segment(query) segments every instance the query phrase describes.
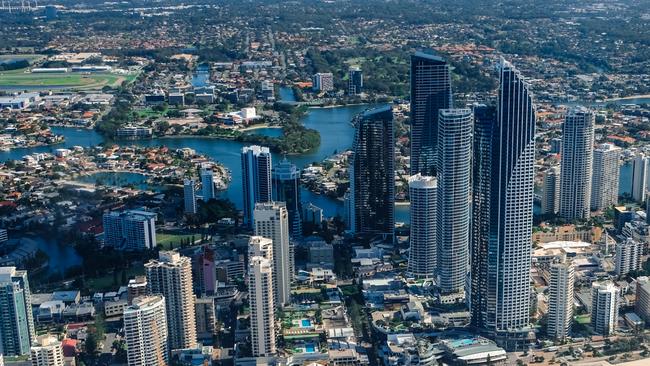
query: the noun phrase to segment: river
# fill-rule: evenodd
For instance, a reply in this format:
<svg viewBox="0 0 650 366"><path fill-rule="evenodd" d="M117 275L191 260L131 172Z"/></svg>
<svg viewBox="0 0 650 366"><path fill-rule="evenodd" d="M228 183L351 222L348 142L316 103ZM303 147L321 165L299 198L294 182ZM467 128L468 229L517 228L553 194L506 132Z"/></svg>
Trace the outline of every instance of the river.
<svg viewBox="0 0 650 366"><path fill-rule="evenodd" d="M307 153L287 156L287 158L299 167L303 167L313 162L319 162L330 155L351 148L354 130L350 123L351 118L371 106L356 105L329 108L311 108L302 121L306 127L318 130L321 136L321 144L316 150ZM242 200L240 150L246 144L235 141L197 137L172 137L127 142L141 146L156 146L165 145L173 149L189 147L225 165L231 171L232 181L228 189L222 192L222 196L234 202L237 207L242 208ZM93 130L58 127L52 127L54 133L64 135L66 139L64 143L54 146L14 149L8 152L0 152L0 161L21 159L24 155L37 152L51 152L56 148L77 146L88 147L95 146L105 141L103 137ZM323 209L326 216L344 215L343 202L323 196L314 194L304 188L301 192L303 202L310 202ZM629 165L623 165L621 169L620 193L628 192L631 184L630 169ZM409 222L409 209L407 205L397 205L395 215L396 222ZM295 100L291 88L280 88L279 96L284 100ZM277 134L279 129L261 129L253 133ZM640 98L636 100L626 100L624 103L643 102L648 100ZM200 75L196 81L200 83L205 81L203 72L199 72ZM274 164L284 157L274 153ZM139 182L128 179L128 183L140 186ZM102 180L113 182L105 176L101 176ZM95 178L86 178L95 182Z"/></svg>
<svg viewBox="0 0 650 366"><path fill-rule="evenodd" d="M313 151L307 153L287 156L288 159L299 167L303 167L313 162L319 162L336 152L342 151L351 147L353 138L354 129L350 123L352 117L370 107L365 105L350 106L327 108L311 108L302 121L306 127L318 130L321 136L321 145ZM173 149L188 147L208 156L212 159L221 163L231 170L232 177L231 184L221 195L231 200L241 209L243 201L241 183L241 172L240 151L246 144L234 141L200 137L167 137L148 140L131 141L127 143L142 146L157 146L164 145ZM0 152L0 161L17 160L28 154L42 152L52 152L58 148L70 148L74 146L93 147L105 141L103 137L93 130L62 127L52 127L53 133L65 136L65 142L54 146L45 146L30 148L13 149L7 152ZM310 202L323 209L326 216L343 215L343 202L321 195L317 195L303 188L301 192L303 202ZM293 96L291 88L281 88L280 95L286 100ZM278 134L278 129L260 129L254 132L274 135ZM117 184L123 180L119 179L111 180L106 176L98 177L109 184ZM274 164L284 157L277 154L273 154ZM126 179L127 184L140 183L137 179ZM93 177L87 177L83 180L93 183L97 180ZM408 213L408 209L398 205L398 211ZM398 215L398 221L403 221L404 215Z"/></svg>

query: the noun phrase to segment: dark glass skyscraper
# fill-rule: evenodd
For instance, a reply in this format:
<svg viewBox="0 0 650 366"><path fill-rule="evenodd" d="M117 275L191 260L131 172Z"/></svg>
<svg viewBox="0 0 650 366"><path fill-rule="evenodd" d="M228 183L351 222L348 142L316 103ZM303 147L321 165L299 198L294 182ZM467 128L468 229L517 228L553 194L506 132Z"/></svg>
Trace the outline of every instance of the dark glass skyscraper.
<svg viewBox="0 0 650 366"><path fill-rule="evenodd" d="M360 68L354 67L349 69L348 76L348 86L347 95L357 95L363 92L363 74Z"/></svg>
<svg viewBox="0 0 650 366"><path fill-rule="evenodd" d="M300 238L302 234L301 217L302 209L300 195L300 172L294 164L285 159L273 168L272 172L273 200L278 201L285 202L288 213L289 233L292 239Z"/></svg>
<svg viewBox="0 0 650 366"><path fill-rule="evenodd" d="M417 51L411 58L410 84L411 88L410 98L411 102L411 153L410 158L411 174L435 175L435 166L436 162L435 153L437 148L438 120L438 114L440 109L452 108L451 76L448 63L441 57Z"/></svg>
<svg viewBox="0 0 650 366"><path fill-rule="evenodd" d="M271 172L272 168L272 156L268 147L255 146L244 147L241 154L242 170L242 185L244 213L244 223L250 226L253 222L253 213L256 203L269 202L272 198Z"/></svg>
<svg viewBox="0 0 650 366"><path fill-rule="evenodd" d="M509 350L527 342L529 335L531 245L534 184L534 158L535 112L528 86L518 71L508 62L502 61L500 67L500 84L496 113L491 107L475 107L474 193L473 206L471 304L473 325L496 338L497 342Z"/></svg>
<svg viewBox="0 0 650 366"><path fill-rule="evenodd" d="M479 329L486 321L487 313L487 288L488 254L490 227L490 192L492 184L492 166L494 131L496 127L496 106L475 105L474 110L474 124L472 174L472 209L471 246L471 286L470 307L472 311L472 324Z"/></svg>
<svg viewBox="0 0 650 366"><path fill-rule="evenodd" d="M357 122L353 145L353 150L350 174L350 190L351 206L350 229L356 234L380 234L392 242L394 230L394 190L395 184L394 149L394 133L392 107L387 106L364 112Z"/></svg>

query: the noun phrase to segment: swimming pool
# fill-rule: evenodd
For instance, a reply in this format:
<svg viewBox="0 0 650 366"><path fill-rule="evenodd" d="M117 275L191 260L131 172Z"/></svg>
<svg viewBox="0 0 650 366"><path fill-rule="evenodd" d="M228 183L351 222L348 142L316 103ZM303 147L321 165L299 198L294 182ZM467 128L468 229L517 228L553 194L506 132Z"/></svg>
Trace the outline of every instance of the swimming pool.
<svg viewBox="0 0 650 366"><path fill-rule="evenodd" d="M301 322L301 327L311 327L312 325L310 320L308 319L302 319Z"/></svg>
<svg viewBox="0 0 650 366"><path fill-rule="evenodd" d="M315 345L313 344L305 344L304 350L305 348L305 353L314 353L315 351Z"/></svg>

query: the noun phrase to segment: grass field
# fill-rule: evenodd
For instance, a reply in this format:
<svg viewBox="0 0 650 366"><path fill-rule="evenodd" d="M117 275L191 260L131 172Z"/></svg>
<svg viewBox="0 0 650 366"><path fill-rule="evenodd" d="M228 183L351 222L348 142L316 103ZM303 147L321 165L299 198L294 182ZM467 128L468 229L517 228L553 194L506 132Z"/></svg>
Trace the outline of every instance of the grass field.
<svg viewBox="0 0 650 366"><path fill-rule="evenodd" d="M24 59L30 62L31 63L35 61L37 61L44 58L45 56L44 55L28 54L8 54L4 55L0 55L0 62L8 60L17 60Z"/></svg>
<svg viewBox="0 0 650 366"><path fill-rule="evenodd" d="M147 118L151 117L156 118L162 117L166 113L168 109L166 109L163 111L154 111L152 108L148 107L146 108L140 109L136 111L136 112L140 118Z"/></svg>
<svg viewBox="0 0 650 366"><path fill-rule="evenodd" d="M92 292L112 290L116 290L120 286L119 282L121 281L121 272L118 272L117 275L118 285L114 285L114 276L112 273L105 276L96 278L86 279L85 284L88 289ZM127 279L133 278L133 277L144 274L144 265L139 265L129 268L126 272Z"/></svg>
<svg viewBox="0 0 650 366"><path fill-rule="evenodd" d="M580 324L588 324L591 322L591 318L590 315L586 314L587 315L579 315L575 317L575 321Z"/></svg>
<svg viewBox="0 0 650 366"><path fill-rule="evenodd" d="M201 239L201 234L173 234L157 233L156 236L157 245L161 245L165 250L171 249L171 245L173 244L173 247L176 248L180 247L181 240L187 241L189 239L190 241L193 235L196 240Z"/></svg>
<svg viewBox="0 0 650 366"><path fill-rule="evenodd" d="M124 81L131 81L136 77L133 75L117 75L109 73L95 73L91 74L73 73L46 73L34 74L26 71L26 69L15 70L0 72L0 87L10 87L15 88L24 87L32 89L40 87L47 89L48 87L67 88L81 90L87 90L100 89L105 86L115 87L119 85Z"/></svg>

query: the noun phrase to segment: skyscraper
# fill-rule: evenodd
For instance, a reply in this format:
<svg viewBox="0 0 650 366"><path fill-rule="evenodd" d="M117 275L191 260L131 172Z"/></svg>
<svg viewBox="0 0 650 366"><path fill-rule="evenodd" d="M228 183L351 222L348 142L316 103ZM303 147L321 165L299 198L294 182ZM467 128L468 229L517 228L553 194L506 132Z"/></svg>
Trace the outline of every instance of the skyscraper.
<svg viewBox="0 0 650 366"><path fill-rule="evenodd" d="M436 235L438 260L437 259L438 283L442 294L463 293L469 268L470 186L473 116L471 109L441 109L439 113L437 145L437 180L438 190L436 211L437 217L436 221L437 229Z"/></svg>
<svg viewBox="0 0 650 366"><path fill-rule="evenodd" d="M577 107L570 110L566 116L563 126L561 165L560 194L560 216L567 219L588 219L590 210L593 148L594 138L594 114L589 110L583 107Z"/></svg>
<svg viewBox="0 0 650 366"><path fill-rule="evenodd" d="M591 210L602 210L610 207L618 203L619 184L619 162L621 149L612 144L600 144L594 151L593 158L593 168L591 198Z"/></svg>
<svg viewBox="0 0 650 366"><path fill-rule="evenodd" d="M275 329L273 283L272 277L273 271L273 265L268 259L258 256L254 256L249 259L248 278L248 292L250 312L250 322L252 353L253 357L264 357L273 355L276 351L275 340Z"/></svg>
<svg viewBox="0 0 650 366"><path fill-rule="evenodd" d="M125 309L123 314L124 324L124 336L127 348L127 360L129 366L139 366L143 365L164 366L168 364L168 355L169 351L167 315L165 303L165 299L161 296L141 296L133 299L133 304Z"/></svg>
<svg viewBox="0 0 650 366"><path fill-rule="evenodd" d="M197 345L195 318L195 297L193 291L191 259L172 251L160 251L158 260L152 260L145 265L148 293L154 295L161 295L165 298L169 343L170 349L193 348Z"/></svg>
<svg viewBox="0 0 650 366"><path fill-rule="evenodd" d="M184 212L190 214L196 214L197 210L196 204L196 200L195 181L192 179L184 179Z"/></svg>
<svg viewBox="0 0 650 366"><path fill-rule="evenodd" d="M417 52L411 56L410 82L411 120L411 149L410 162L412 175L419 173L426 175L435 175L435 167L436 163L435 154L437 148L436 141L438 134L438 110L452 107L451 79L449 65L443 58L422 52Z"/></svg>
<svg viewBox="0 0 650 366"><path fill-rule="evenodd" d="M207 202L211 199L216 199L216 194L214 182L214 174L212 168L208 166L203 166L200 171L200 175L202 187L202 193L203 201Z"/></svg>
<svg viewBox="0 0 650 366"><path fill-rule="evenodd" d="M350 224L351 231L358 234L382 235L387 241L392 241L394 232L394 204L395 170L394 163L395 157L393 117L391 106L387 106L364 112L357 122L353 144L350 168L350 207L351 211Z"/></svg>
<svg viewBox="0 0 650 366"><path fill-rule="evenodd" d="M548 319L547 332L549 337L559 340L564 340L569 334L573 320L574 290L574 268L572 263L564 256L550 266L550 275L551 273L549 288L548 315Z"/></svg>
<svg viewBox="0 0 650 366"><path fill-rule="evenodd" d="M31 305L31 294L26 271L22 271L18 270L14 267L0 267L0 302L2 309L0 313L0 353L6 356L17 356L29 354L31 345L35 341L36 336Z"/></svg>
<svg viewBox="0 0 650 366"><path fill-rule="evenodd" d="M592 298L591 323L593 330L597 333L603 335L610 335L615 331L618 321L618 312L620 291L613 283L609 282L600 283L594 282L592 285Z"/></svg>
<svg viewBox="0 0 650 366"><path fill-rule="evenodd" d="M268 202L266 203L259 203L255 206L254 215L254 231L256 236L260 236L271 239L273 244L273 283L278 307L282 307L290 302L291 284L292 280L290 272L291 268L291 263L288 224L288 213L284 202Z"/></svg>
<svg viewBox="0 0 650 366"><path fill-rule="evenodd" d="M130 210L126 211L113 211L103 214L104 244L120 250L139 250L152 249L157 245L155 223L157 214L153 212L138 210Z"/></svg>
<svg viewBox="0 0 650 366"><path fill-rule="evenodd" d="M302 207L300 195L300 172L295 165L285 159L275 166L272 171L272 196L274 201L285 202L287 208L289 219L289 232L291 237L295 239L302 237L302 230L301 219Z"/></svg>
<svg viewBox="0 0 650 366"><path fill-rule="evenodd" d="M541 199L541 213L554 215L559 211L560 199L560 168L558 165L554 165L545 170L543 173L542 194Z"/></svg>
<svg viewBox="0 0 650 366"><path fill-rule="evenodd" d="M470 297L468 302L472 311L472 324L478 328L484 327L487 315L488 283L488 250L490 246L489 238L491 213L490 206L491 201L493 154L493 144L495 140L496 118L496 107L477 104L473 106L474 112L474 125L472 171L472 211L471 244Z"/></svg>
<svg viewBox="0 0 650 366"><path fill-rule="evenodd" d="M351 67L348 72L348 84L347 95L357 95L362 93L363 89L363 73L359 67Z"/></svg>
<svg viewBox="0 0 650 366"><path fill-rule="evenodd" d="M502 59L500 66L500 83L496 113L489 107L480 106L476 108L474 174L474 201L472 277L471 301L472 321L475 326L496 338L497 342L510 350L529 340L530 273L534 183L534 159L535 111L528 86L519 72L509 63ZM496 118L490 122L492 115Z"/></svg>
<svg viewBox="0 0 650 366"><path fill-rule="evenodd" d="M272 172L272 157L268 147L253 146L243 147L241 156L242 166L242 180L244 223L250 226L253 224L253 211L257 202L267 202L271 201L272 197L271 170Z"/></svg>
<svg viewBox="0 0 650 366"><path fill-rule="evenodd" d="M632 184L632 197L635 201L640 202L645 201L646 193L648 189L648 175L650 175L650 157L644 156L646 155L642 153L638 153L633 161Z"/></svg>
<svg viewBox="0 0 650 366"><path fill-rule="evenodd" d="M434 278L437 265L437 249L436 232L437 228L436 221L437 217L436 212L438 186L436 178L419 174L409 177L410 217L410 245L408 267L408 272L419 278Z"/></svg>

